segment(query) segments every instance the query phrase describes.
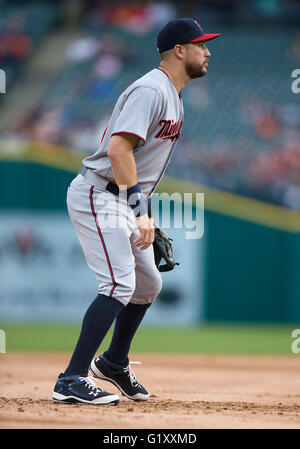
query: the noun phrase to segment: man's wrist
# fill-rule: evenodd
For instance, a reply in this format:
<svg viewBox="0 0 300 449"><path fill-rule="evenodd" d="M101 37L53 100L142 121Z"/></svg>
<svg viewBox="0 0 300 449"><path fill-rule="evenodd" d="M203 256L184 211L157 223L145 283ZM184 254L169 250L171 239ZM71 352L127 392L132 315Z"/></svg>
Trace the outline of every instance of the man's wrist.
<svg viewBox="0 0 300 449"><path fill-rule="evenodd" d="M147 201L141 191L140 185L138 183L128 189L127 190L127 200L128 204L131 208L133 211L135 216L138 217L147 214L148 206Z"/></svg>

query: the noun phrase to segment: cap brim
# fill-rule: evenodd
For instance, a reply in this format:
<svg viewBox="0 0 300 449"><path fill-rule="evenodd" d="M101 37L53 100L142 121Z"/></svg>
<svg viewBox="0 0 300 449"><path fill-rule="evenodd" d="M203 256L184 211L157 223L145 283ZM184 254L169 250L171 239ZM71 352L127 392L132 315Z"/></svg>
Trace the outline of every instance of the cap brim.
<svg viewBox="0 0 300 449"><path fill-rule="evenodd" d="M191 42L199 42L208 41L213 39L221 35L220 33L216 34L204 34L197 38L190 41Z"/></svg>

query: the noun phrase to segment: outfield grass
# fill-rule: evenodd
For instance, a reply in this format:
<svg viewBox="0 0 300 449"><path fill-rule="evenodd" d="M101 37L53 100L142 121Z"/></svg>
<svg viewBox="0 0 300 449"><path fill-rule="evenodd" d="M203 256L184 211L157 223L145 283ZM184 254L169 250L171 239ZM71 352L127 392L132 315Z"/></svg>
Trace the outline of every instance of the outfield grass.
<svg viewBox="0 0 300 449"><path fill-rule="evenodd" d="M131 350L138 352L161 352L184 353L212 353L245 354L292 354L291 349L292 340L291 333L294 328L300 328L300 325L245 325L206 324L197 327L187 328L181 328L141 327L136 335ZM0 327L6 332L6 351L73 351L80 331L80 325L60 324L23 324L1 323ZM110 331L100 348L106 348L112 335Z"/></svg>

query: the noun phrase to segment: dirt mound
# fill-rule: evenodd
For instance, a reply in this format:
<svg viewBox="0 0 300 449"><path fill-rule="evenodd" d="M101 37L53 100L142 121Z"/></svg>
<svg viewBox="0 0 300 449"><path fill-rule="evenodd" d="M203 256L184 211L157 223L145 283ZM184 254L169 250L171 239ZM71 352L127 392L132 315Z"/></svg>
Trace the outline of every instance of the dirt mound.
<svg viewBox="0 0 300 449"><path fill-rule="evenodd" d="M136 376L152 394L148 402L136 403L122 396L121 401L117 406L84 406L53 403L51 398L52 390L58 374L66 367L70 354L18 354L14 353L0 355L1 390L0 395L0 428L97 428L112 429L141 428L148 429L239 428L300 428L300 392L299 359L295 356L268 357L264 356L224 356L136 354L130 358L141 360L143 365L135 368ZM119 392L111 383L101 382L101 387L112 392Z"/></svg>

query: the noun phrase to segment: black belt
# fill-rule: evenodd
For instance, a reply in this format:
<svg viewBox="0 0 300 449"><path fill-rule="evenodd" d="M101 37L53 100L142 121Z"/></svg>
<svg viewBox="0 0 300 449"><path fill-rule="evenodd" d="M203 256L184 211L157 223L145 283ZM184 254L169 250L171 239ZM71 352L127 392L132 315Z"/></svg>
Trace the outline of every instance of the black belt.
<svg viewBox="0 0 300 449"><path fill-rule="evenodd" d="M119 187L115 184L111 182L109 182L106 186L106 188L105 189L116 196L119 196Z"/></svg>
<svg viewBox="0 0 300 449"><path fill-rule="evenodd" d="M115 196L119 196L119 192L120 193L118 185L112 182L108 182L105 188L107 191L115 195ZM151 217L151 201L150 197L147 201L148 205L148 216ZM83 166L79 173L83 175L84 176L88 170L87 167Z"/></svg>
<svg viewBox="0 0 300 449"><path fill-rule="evenodd" d="M111 182L108 182L106 186L105 185L105 189L116 196L119 196L119 187L115 184ZM88 168L84 166L83 166L80 171L79 173L83 176L85 176L88 170Z"/></svg>
<svg viewBox="0 0 300 449"><path fill-rule="evenodd" d="M106 190L115 195L115 196L119 196L119 187L115 184L111 182L109 182L106 187ZM151 217L151 201L150 197L147 201L148 211L148 216Z"/></svg>

